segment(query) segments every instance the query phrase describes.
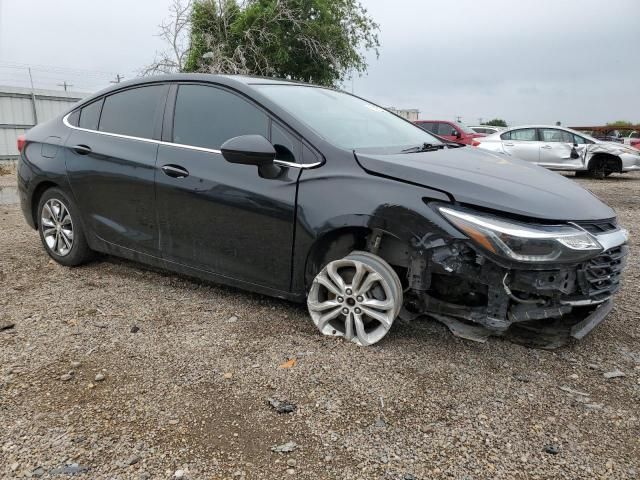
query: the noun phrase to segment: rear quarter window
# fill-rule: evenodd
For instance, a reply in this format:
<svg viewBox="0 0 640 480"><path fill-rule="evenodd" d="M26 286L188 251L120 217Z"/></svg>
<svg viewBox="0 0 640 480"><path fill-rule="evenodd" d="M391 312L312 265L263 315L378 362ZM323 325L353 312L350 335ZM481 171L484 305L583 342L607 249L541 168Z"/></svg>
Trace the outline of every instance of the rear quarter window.
<svg viewBox="0 0 640 480"><path fill-rule="evenodd" d="M97 130L103 101L104 100L100 99L84 107L80 110L80 114L78 123L78 127L93 130Z"/></svg>

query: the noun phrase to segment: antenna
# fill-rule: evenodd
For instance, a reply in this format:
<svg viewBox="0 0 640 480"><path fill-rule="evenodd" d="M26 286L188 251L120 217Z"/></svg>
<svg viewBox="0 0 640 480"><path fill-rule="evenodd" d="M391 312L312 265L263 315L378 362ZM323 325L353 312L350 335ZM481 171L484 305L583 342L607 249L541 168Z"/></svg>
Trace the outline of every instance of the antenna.
<svg viewBox="0 0 640 480"><path fill-rule="evenodd" d="M69 87L71 87L74 85L69 83L65 80L63 83L59 84L56 85L59 86L63 87L65 92L67 92Z"/></svg>

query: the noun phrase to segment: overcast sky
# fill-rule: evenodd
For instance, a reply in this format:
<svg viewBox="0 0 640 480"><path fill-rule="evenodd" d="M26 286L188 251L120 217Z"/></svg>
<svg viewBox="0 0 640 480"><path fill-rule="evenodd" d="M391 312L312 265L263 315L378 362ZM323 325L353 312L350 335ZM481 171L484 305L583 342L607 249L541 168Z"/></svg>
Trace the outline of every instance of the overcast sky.
<svg viewBox="0 0 640 480"><path fill-rule="evenodd" d="M528 123L599 124L619 119L640 122L640 5L638 0L437 0L362 0L381 27L381 47L379 60L371 56L369 74L352 82L355 93L387 106L419 109L423 118L452 119L459 115L468 124L495 117L505 118L510 124ZM26 72L18 64L33 64L36 86L53 86L67 77L76 89L91 90L106 84L116 72L131 78L140 67L152 60L155 50L163 48L156 36L157 26L167 14L168 0L119 0L99 1L77 0L0 0L0 84L25 82ZM58 72L46 66L60 67Z"/></svg>

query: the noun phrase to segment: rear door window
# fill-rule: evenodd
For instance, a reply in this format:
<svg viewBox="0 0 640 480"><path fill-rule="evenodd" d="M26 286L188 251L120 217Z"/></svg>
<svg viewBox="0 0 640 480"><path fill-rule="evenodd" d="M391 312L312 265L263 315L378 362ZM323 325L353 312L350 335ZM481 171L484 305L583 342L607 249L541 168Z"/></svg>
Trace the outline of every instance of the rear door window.
<svg viewBox="0 0 640 480"><path fill-rule="evenodd" d="M504 140L529 141L537 141L536 132L536 128L528 128L524 129L514 130L508 133L510 134L508 138L505 138L506 134L504 134L500 137Z"/></svg>
<svg viewBox="0 0 640 480"><path fill-rule="evenodd" d="M82 128L93 130L97 130L103 101L101 99L83 107L80 111L80 115L78 125L81 129Z"/></svg>
<svg viewBox="0 0 640 480"><path fill-rule="evenodd" d="M166 85L153 85L128 90L111 95L105 98L99 125L100 131L142 138L153 138L155 125L159 115L164 106L164 101L167 89Z"/></svg>
<svg viewBox="0 0 640 480"><path fill-rule="evenodd" d="M201 85L180 85L176 100L173 131L173 142L180 144L189 145L218 150L224 142L236 136L255 134L268 138L268 119L267 115L251 103L238 95L219 88Z"/></svg>

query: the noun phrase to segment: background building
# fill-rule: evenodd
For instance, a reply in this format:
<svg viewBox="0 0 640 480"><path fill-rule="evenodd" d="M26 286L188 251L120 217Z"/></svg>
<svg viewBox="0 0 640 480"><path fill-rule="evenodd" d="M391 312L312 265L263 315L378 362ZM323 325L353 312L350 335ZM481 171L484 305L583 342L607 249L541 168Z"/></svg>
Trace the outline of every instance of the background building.
<svg viewBox="0 0 640 480"><path fill-rule="evenodd" d="M18 155L17 146L17 138L38 123L46 121L60 114L86 95L81 93L49 90L32 90L28 88L0 86L0 161L16 159Z"/></svg>
<svg viewBox="0 0 640 480"><path fill-rule="evenodd" d="M419 113L420 113L418 109L398 109L394 107L388 107L387 109L393 113L402 117L410 121L417 121L419 118Z"/></svg>

